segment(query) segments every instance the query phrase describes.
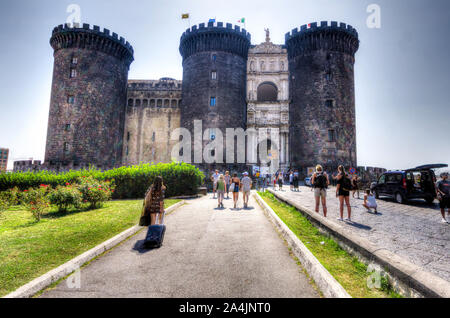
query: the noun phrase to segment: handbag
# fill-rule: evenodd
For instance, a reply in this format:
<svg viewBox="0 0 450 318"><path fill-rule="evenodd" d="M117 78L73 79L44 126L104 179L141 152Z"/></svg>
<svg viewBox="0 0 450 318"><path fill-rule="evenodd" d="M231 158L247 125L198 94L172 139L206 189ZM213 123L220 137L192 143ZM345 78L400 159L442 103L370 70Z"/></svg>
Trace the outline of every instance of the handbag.
<svg viewBox="0 0 450 318"><path fill-rule="evenodd" d="M234 192L235 185L234 181L230 186L229 190L230 192Z"/></svg>

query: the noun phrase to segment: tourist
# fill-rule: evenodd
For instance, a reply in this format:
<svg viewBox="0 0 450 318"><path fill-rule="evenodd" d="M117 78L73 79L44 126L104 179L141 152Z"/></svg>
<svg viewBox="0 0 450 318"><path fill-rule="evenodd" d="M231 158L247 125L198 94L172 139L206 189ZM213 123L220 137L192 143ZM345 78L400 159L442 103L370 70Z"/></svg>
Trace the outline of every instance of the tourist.
<svg viewBox="0 0 450 318"><path fill-rule="evenodd" d="M317 165L316 170L313 174L311 180L311 184L314 189L315 205L315 211L319 214L320 202L322 202L323 212L325 218L327 216L326 193L329 184L330 184L328 176L323 170L322 165Z"/></svg>
<svg viewBox="0 0 450 318"><path fill-rule="evenodd" d="M364 201L363 205L370 213L372 208L374 209L374 213L377 214L377 203L375 197L371 192L370 190L366 190L366 194L364 196Z"/></svg>
<svg viewBox="0 0 450 318"><path fill-rule="evenodd" d="M358 185L359 179L357 175L353 175L352 180L351 178L352 184L352 197L355 198L355 193L357 193L357 198L359 199L360 194L359 191L359 187Z"/></svg>
<svg viewBox="0 0 450 318"><path fill-rule="evenodd" d="M278 187L280 191L282 191L283 183L283 172L281 172L278 174L277 181Z"/></svg>
<svg viewBox="0 0 450 318"><path fill-rule="evenodd" d="M294 169L293 177L293 181L294 191L299 191L299 173L297 169L295 171Z"/></svg>
<svg viewBox="0 0 450 318"><path fill-rule="evenodd" d="M215 198L215 194L217 185L217 183L219 176L219 171L217 170L215 170L215 173L211 175L211 180L213 183L213 199Z"/></svg>
<svg viewBox="0 0 450 318"><path fill-rule="evenodd" d="M337 182L336 192L336 196L339 197L340 209L340 217L338 217L338 220L343 221L344 200L347 207L348 217L344 220L351 222L351 214L350 197L349 199L351 188L351 181L348 175L345 171L343 166L339 164L338 169L338 174L336 178Z"/></svg>
<svg viewBox="0 0 450 318"><path fill-rule="evenodd" d="M437 197L440 203L440 206L442 218L441 222L444 223L450 223L445 217L445 209L447 208L448 215L450 215L450 183L448 179L448 173L445 172L440 175L441 179L436 185Z"/></svg>
<svg viewBox="0 0 450 318"><path fill-rule="evenodd" d="M275 191L276 189L277 180L278 176L278 172L276 172L273 176L273 187Z"/></svg>
<svg viewBox="0 0 450 318"><path fill-rule="evenodd" d="M236 209L237 202L238 202L240 186L240 179L238 178L236 173L234 173L232 178L231 181L230 191L233 193L233 197L234 209Z"/></svg>
<svg viewBox="0 0 450 318"><path fill-rule="evenodd" d="M226 190L226 184L225 179L223 174L220 174L219 178L217 182L217 190L218 204L218 208L224 207L223 204L224 194Z"/></svg>
<svg viewBox="0 0 450 318"><path fill-rule="evenodd" d="M163 183L163 180L161 176L157 176L153 184L149 188L146 193L144 201L144 206L143 213L140 220L139 225L144 226L150 225L161 224L163 218L164 208L164 193L166 188Z"/></svg>
<svg viewBox="0 0 450 318"><path fill-rule="evenodd" d="M224 178L225 183L226 187L227 200L228 198L229 200L229 191L231 183L231 177L229 173L229 171L226 171Z"/></svg>
<svg viewBox="0 0 450 318"><path fill-rule="evenodd" d="M244 207L245 208L249 207L248 206L248 202L251 189L252 185L252 180L248 177L248 173L244 171L243 176L244 176L240 182L243 195Z"/></svg>
<svg viewBox="0 0 450 318"><path fill-rule="evenodd" d="M292 170L291 170L289 174L289 178L290 190L293 191L294 187L294 174Z"/></svg>

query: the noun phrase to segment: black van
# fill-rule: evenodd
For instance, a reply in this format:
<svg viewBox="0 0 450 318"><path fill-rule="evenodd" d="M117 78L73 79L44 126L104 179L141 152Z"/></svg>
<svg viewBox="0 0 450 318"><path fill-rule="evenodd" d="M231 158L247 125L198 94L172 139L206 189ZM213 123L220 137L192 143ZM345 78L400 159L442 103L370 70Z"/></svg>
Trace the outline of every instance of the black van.
<svg viewBox="0 0 450 318"><path fill-rule="evenodd" d="M425 165L410 169L398 171L389 171L381 175L377 182L372 183L371 188L377 199L381 196L386 196L394 198L397 203L403 203L410 199L424 199L430 205L436 197L436 191L435 187L436 177L433 169L449 167L447 164L434 164L432 165Z"/></svg>

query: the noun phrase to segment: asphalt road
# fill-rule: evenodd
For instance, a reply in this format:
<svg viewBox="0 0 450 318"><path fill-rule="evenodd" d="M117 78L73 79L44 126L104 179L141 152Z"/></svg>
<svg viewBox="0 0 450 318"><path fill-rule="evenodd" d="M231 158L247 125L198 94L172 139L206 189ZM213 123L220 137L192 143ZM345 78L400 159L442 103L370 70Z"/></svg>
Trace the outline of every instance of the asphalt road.
<svg viewBox="0 0 450 318"><path fill-rule="evenodd" d="M142 247L145 229L81 269L78 287L70 277L69 282L63 281L54 288L45 292L40 296L45 298L62 297L228 297L232 298L251 297L319 297L300 267L289 254L288 249L253 198L250 201L250 209L232 210L232 200L225 200L225 209L216 209L217 202L210 195L191 201L166 217L167 230L163 246L159 249L147 250Z"/></svg>

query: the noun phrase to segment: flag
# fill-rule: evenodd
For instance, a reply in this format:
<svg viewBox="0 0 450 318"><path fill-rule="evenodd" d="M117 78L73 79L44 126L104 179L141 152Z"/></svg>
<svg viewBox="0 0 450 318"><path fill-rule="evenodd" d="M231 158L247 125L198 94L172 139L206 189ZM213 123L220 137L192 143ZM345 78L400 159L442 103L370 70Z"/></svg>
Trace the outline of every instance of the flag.
<svg viewBox="0 0 450 318"><path fill-rule="evenodd" d="M215 18L213 19L209 19L209 23L212 23L210 22L215 23Z"/></svg>
<svg viewBox="0 0 450 318"><path fill-rule="evenodd" d="M245 18L242 18L237 21L239 23L245 23Z"/></svg>
<svg viewBox="0 0 450 318"><path fill-rule="evenodd" d="M308 24L307 27L310 28L311 26L311 24Z"/></svg>
<svg viewBox="0 0 450 318"><path fill-rule="evenodd" d="M183 19L189 19L189 13L184 13L186 14L182 14L181 17Z"/></svg>

